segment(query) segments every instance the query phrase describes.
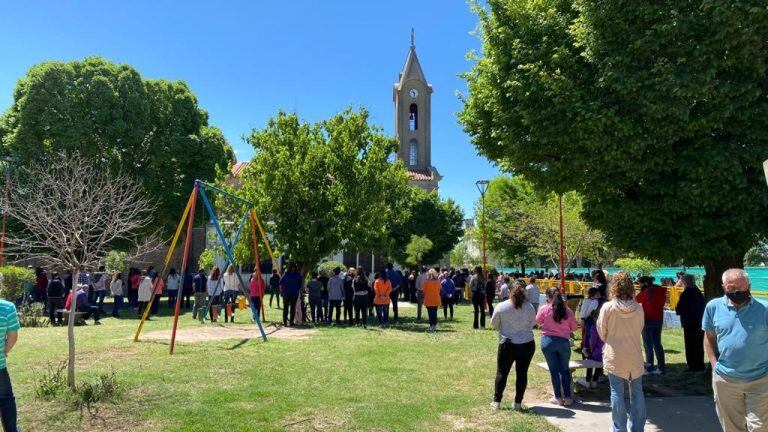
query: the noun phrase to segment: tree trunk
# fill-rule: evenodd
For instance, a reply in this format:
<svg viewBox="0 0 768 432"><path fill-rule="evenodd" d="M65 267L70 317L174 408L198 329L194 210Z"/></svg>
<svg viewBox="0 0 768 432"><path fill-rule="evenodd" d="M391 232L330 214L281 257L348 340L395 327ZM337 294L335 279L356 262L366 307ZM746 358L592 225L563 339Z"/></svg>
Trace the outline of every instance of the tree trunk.
<svg viewBox="0 0 768 432"><path fill-rule="evenodd" d="M521 272L523 275L524 277L526 273L526 265L524 260L521 260L520 262Z"/></svg>
<svg viewBox="0 0 768 432"><path fill-rule="evenodd" d="M74 330L76 306L76 295L77 285L79 277L79 273L78 269L73 269L72 289L70 293L71 299L68 321L68 339L69 351L68 368L67 383L70 388L74 389L75 385L75 345Z"/></svg>
<svg viewBox="0 0 768 432"><path fill-rule="evenodd" d="M722 257L717 261L705 264L705 268L706 274L703 281L705 298L709 299L723 295L722 286L722 275L727 269L734 268L743 268L745 251L744 253L740 253L732 256Z"/></svg>

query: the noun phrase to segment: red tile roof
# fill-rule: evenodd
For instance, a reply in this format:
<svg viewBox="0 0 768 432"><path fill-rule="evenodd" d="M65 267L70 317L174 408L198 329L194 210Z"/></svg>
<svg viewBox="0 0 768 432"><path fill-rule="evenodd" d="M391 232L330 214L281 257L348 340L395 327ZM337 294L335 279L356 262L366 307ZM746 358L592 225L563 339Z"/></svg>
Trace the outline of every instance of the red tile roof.
<svg viewBox="0 0 768 432"><path fill-rule="evenodd" d="M236 177L240 175L244 169L248 166L249 162L238 162L231 166L231 174Z"/></svg>
<svg viewBox="0 0 768 432"><path fill-rule="evenodd" d="M433 180L432 170L426 169L412 169L408 168L407 171L412 180L419 181L429 181Z"/></svg>

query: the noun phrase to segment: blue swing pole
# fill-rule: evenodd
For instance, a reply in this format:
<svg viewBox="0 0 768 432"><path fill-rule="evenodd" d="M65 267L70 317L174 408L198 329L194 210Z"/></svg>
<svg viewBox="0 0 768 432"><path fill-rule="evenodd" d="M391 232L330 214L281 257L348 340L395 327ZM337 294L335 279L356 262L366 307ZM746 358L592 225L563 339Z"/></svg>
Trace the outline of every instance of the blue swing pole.
<svg viewBox="0 0 768 432"><path fill-rule="evenodd" d="M232 248L228 243L221 228L217 218L212 209L205 192L205 187L199 187L199 192L203 202L210 216L223 247L229 263L236 264L232 253ZM260 319L256 315L255 320L264 341L267 341L267 337ZM242 275L238 269L236 273L241 285L241 290L244 290L245 285L242 279ZM246 208L246 214L247 215L250 208ZM205 186L200 182L197 183L201 186ZM242 230L238 229L238 236ZM236 239L234 244L236 244L237 237ZM242 222L240 227L242 228ZM244 223L245 218L243 220Z"/></svg>

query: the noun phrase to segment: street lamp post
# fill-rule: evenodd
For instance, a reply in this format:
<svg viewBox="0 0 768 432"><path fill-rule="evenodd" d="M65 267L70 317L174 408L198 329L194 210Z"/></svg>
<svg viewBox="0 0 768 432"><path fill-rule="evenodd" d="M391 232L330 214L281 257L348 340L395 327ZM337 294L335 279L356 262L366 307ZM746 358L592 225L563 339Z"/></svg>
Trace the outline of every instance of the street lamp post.
<svg viewBox="0 0 768 432"><path fill-rule="evenodd" d="M565 286L564 259L564 241L563 216L562 197L562 193L558 195L559 215L559 244L560 266L560 283L561 293L565 294Z"/></svg>
<svg viewBox="0 0 768 432"><path fill-rule="evenodd" d="M490 181L486 180L477 180L476 185L481 194L481 215L482 237L482 254L483 270L484 278L487 279L488 275L487 269L486 246L486 234L485 207L484 198Z"/></svg>

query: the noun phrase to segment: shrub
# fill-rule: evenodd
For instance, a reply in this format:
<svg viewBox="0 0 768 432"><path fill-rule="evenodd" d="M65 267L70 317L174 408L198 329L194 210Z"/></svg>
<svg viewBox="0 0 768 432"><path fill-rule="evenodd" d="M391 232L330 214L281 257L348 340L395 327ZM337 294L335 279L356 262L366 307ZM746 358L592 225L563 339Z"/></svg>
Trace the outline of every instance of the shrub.
<svg viewBox="0 0 768 432"><path fill-rule="evenodd" d="M20 266L6 266L0 267L0 273L2 276L2 283L0 283L0 296L10 301L14 301L23 295L25 288L29 285L35 283L35 275L32 270L22 267Z"/></svg>
<svg viewBox="0 0 768 432"><path fill-rule="evenodd" d="M109 274L113 274L117 272L121 273L125 271L127 267L127 253L121 251L111 250L107 255L105 261L105 269Z"/></svg>
<svg viewBox="0 0 768 432"><path fill-rule="evenodd" d="M67 364L66 361L61 361L58 365L48 362L47 367L47 371L43 372L42 376L38 382L35 390L36 398L44 400L52 400L57 397L66 386L66 379L65 372Z"/></svg>
<svg viewBox="0 0 768 432"><path fill-rule="evenodd" d="M204 269L208 271L216 265L215 252L210 249L205 249L201 254L198 260L198 267Z"/></svg>
<svg viewBox="0 0 768 432"><path fill-rule="evenodd" d="M346 269L343 263L336 261L331 261L333 260L329 261L325 261L318 266L318 271L325 271L329 277L333 274L333 269L337 267L341 268L342 270Z"/></svg>
<svg viewBox="0 0 768 432"><path fill-rule="evenodd" d="M30 303L25 303L20 306L18 310L18 316L19 322L22 327L44 327L49 325L50 323L44 312L44 304L37 302L32 302Z"/></svg>
<svg viewBox="0 0 768 432"><path fill-rule="evenodd" d="M660 263L644 258L631 256L617 259L614 264L618 267L630 273L633 277L638 273L645 276L650 276L654 271L660 267Z"/></svg>
<svg viewBox="0 0 768 432"><path fill-rule="evenodd" d="M117 380L115 372L111 371L112 372L100 374L96 380L83 382L76 388L75 393L76 397L74 403L76 407L81 409L85 407L90 411L93 404L100 402L115 402L122 391L122 386Z"/></svg>

